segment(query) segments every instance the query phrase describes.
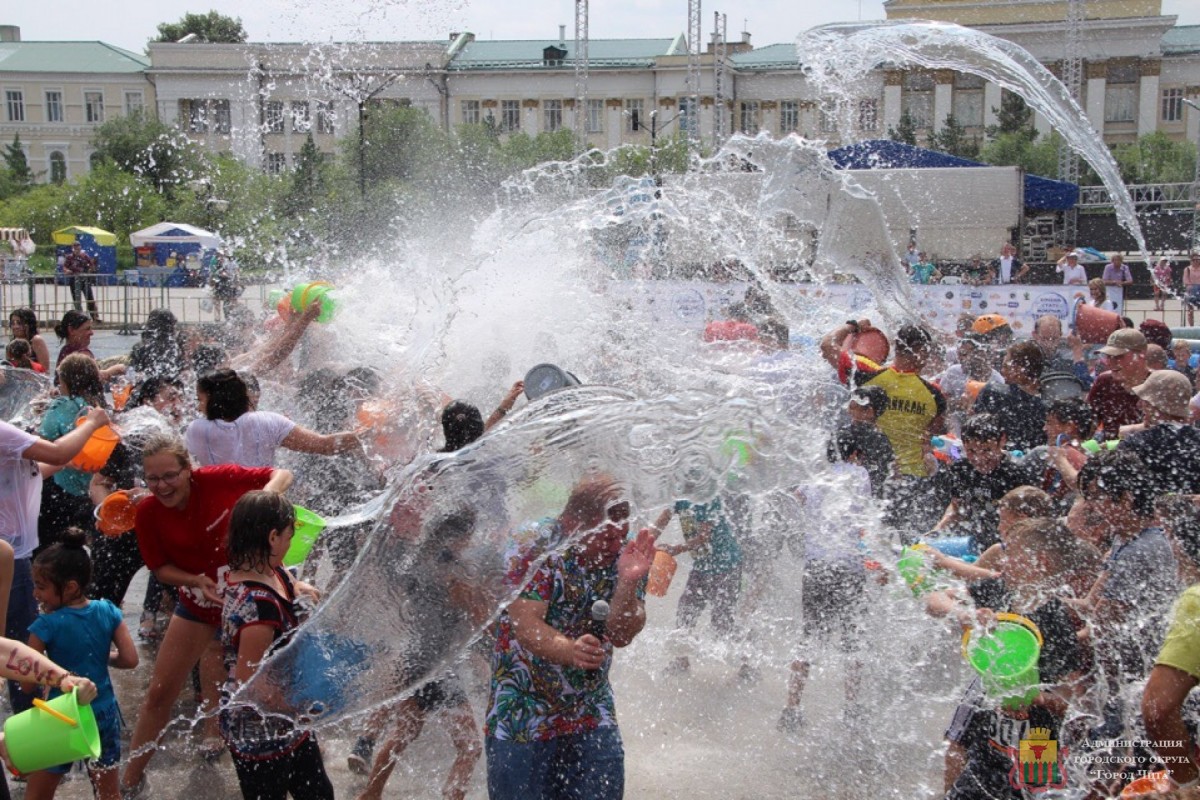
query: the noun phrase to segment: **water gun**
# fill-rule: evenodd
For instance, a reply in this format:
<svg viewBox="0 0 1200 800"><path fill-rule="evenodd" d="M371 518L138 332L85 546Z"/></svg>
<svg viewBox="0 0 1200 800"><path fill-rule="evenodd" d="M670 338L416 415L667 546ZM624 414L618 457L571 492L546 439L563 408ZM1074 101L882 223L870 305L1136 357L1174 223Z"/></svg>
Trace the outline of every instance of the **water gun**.
<svg viewBox="0 0 1200 800"><path fill-rule="evenodd" d="M948 435L936 435L931 438L930 442L933 455L937 460L949 464L961 459L964 453L961 440L956 437Z"/></svg>
<svg viewBox="0 0 1200 800"><path fill-rule="evenodd" d="M1114 440L1102 442L1095 439L1090 439L1083 442L1080 446L1084 451L1091 455L1098 453L1102 450L1115 450L1119 443L1119 440Z"/></svg>

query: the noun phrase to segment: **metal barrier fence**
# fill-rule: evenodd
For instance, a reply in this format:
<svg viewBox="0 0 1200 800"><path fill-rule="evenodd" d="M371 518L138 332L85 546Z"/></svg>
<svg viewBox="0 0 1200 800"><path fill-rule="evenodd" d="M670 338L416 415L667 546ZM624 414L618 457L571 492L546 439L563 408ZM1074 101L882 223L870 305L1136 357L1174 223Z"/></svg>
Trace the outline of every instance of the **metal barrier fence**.
<svg viewBox="0 0 1200 800"><path fill-rule="evenodd" d="M142 286L131 282L114 285L95 285L91 286L101 327L118 328L124 332L139 329L152 309L169 308L181 323L192 324L221 321L221 302L215 299L209 287ZM79 303L74 302L70 285L56 283L52 276L39 275L3 280L0 284L0 311L5 324L12 309L27 307L33 309L42 328L52 328L69 309L89 310L86 297L81 295ZM245 286L239 301L256 311L265 304L268 293L274 286L263 283L253 283Z"/></svg>

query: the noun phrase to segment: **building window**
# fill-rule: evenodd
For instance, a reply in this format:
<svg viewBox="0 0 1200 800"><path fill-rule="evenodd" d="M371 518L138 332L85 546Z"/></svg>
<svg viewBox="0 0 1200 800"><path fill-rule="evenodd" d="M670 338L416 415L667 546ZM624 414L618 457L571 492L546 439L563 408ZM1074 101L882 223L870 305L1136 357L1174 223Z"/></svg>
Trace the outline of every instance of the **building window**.
<svg viewBox="0 0 1200 800"><path fill-rule="evenodd" d="M90 169L97 169L104 163L105 159L104 155L99 152L92 152L89 156L89 165Z"/></svg>
<svg viewBox="0 0 1200 800"><path fill-rule="evenodd" d="M587 133L601 133L604 129L604 123L605 107L604 100L600 99L587 99L587 118L586 123L587 129Z"/></svg>
<svg viewBox="0 0 1200 800"><path fill-rule="evenodd" d="M286 153L271 152L266 154L266 162L265 166L267 174L278 175L282 173L286 170L287 166Z"/></svg>
<svg viewBox="0 0 1200 800"><path fill-rule="evenodd" d="M292 131L298 133L307 133L311 126L310 109L308 101L291 101Z"/></svg>
<svg viewBox="0 0 1200 800"><path fill-rule="evenodd" d="M983 127L984 108L983 91L964 91L956 90L952 100L954 118L964 127Z"/></svg>
<svg viewBox="0 0 1200 800"><path fill-rule="evenodd" d="M211 128L214 133L224 135L228 135L231 131L231 121L230 100L212 100L210 104Z"/></svg>
<svg viewBox="0 0 1200 800"><path fill-rule="evenodd" d="M49 158L49 178L51 183L57 184L61 184L65 182L67 177L67 165L65 155L59 150L50 151Z"/></svg>
<svg viewBox="0 0 1200 800"><path fill-rule="evenodd" d="M518 100L501 100L500 132L505 133L512 133L520 130L520 105Z"/></svg>
<svg viewBox="0 0 1200 800"><path fill-rule="evenodd" d="M481 120L480 101L476 100L465 100L461 102L462 123L472 125L480 124Z"/></svg>
<svg viewBox="0 0 1200 800"><path fill-rule="evenodd" d="M1107 71L1105 90L1105 122L1119 123L1132 122L1136 119L1140 73L1137 65L1127 64L1109 64Z"/></svg>
<svg viewBox="0 0 1200 800"><path fill-rule="evenodd" d="M836 133L838 128L837 121L837 115L833 109L821 108L818 123L820 132L826 134L831 134Z"/></svg>
<svg viewBox="0 0 1200 800"><path fill-rule="evenodd" d="M284 133L284 103L280 101L270 101L266 103L265 112L265 125L268 133Z"/></svg>
<svg viewBox="0 0 1200 800"><path fill-rule="evenodd" d="M104 109L103 93L99 91L89 91L84 93L85 115L85 121L88 123L103 123L105 118Z"/></svg>
<svg viewBox="0 0 1200 800"><path fill-rule="evenodd" d="M1183 104L1184 90L1181 88L1170 88L1162 90L1162 96L1161 117L1163 122L1179 122L1183 120Z"/></svg>
<svg viewBox="0 0 1200 800"><path fill-rule="evenodd" d="M126 91L124 94L124 106L126 115L130 115L140 112L144 109L144 93L141 91Z"/></svg>
<svg viewBox="0 0 1200 800"><path fill-rule="evenodd" d="M799 128L799 105L798 101L793 100L789 101L781 101L779 105L780 113L780 133L785 134L797 131Z"/></svg>
<svg viewBox="0 0 1200 800"><path fill-rule="evenodd" d="M555 132L562 128L563 114L562 100L545 100L543 103L543 131L550 133Z"/></svg>
<svg viewBox="0 0 1200 800"><path fill-rule="evenodd" d="M316 128L318 134L335 134L334 111L334 106L332 101L322 101L317 103L316 112Z"/></svg>
<svg viewBox="0 0 1200 800"><path fill-rule="evenodd" d="M180 124L190 133L206 133L208 129L207 107L204 100L190 99L182 99L178 101Z"/></svg>
<svg viewBox="0 0 1200 800"><path fill-rule="evenodd" d="M57 90L49 90L45 92L46 118L46 122L56 122L60 123L64 121L63 110L62 92Z"/></svg>
<svg viewBox="0 0 1200 800"><path fill-rule="evenodd" d="M678 98L679 117L678 128L680 132L687 133L691 133L699 130L699 121L697 99L695 96L686 96Z"/></svg>
<svg viewBox="0 0 1200 800"><path fill-rule="evenodd" d="M758 133L760 126L760 107L758 101L746 101L740 103L740 115L738 131L745 134L753 135Z"/></svg>
<svg viewBox="0 0 1200 800"><path fill-rule="evenodd" d="M934 103L934 80L932 74L920 72L911 72L904 75L902 87L902 113L907 112L916 129L928 129L932 127Z"/></svg>
<svg viewBox="0 0 1200 800"><path fill-rule="evenodd" d="M858 103L858 127L860 131L876 131L878 128L878 100L874 98L861 99Z"/></svg>
<svg viewBox="0 0 1200 800"><path fill-rule="evenodd" d="M25 115L23 97L23 92L20 90L6 90L5 94L6 96L7 120L10 122L21 122L25 121Z"/></svg>
<svg viewBox="0 0 1200 800"><path fill-rule="evenodd" d="M643 111L644 107L642 99L627 99L624 103L624 108L627 120L627 124L626 128L627 132L638 132L644 126L644 120Z"/></svg>

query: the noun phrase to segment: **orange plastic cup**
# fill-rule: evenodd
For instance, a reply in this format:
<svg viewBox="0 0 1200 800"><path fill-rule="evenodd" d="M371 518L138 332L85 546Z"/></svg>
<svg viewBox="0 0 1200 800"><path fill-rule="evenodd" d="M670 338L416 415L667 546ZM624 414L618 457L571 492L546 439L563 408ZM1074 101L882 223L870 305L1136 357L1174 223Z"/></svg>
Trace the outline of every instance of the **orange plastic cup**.
<svg viewBox="0 0 1200 800"><path fill-rule="evenodd" d="M131 396L133 385L130 383L123 383L113 388L112 392L113 406L116 411L123 410Z"/></svg>
<svg viewBox="0 0 1200 800"><path fill-rule="evenodd" d="M96 509L97 528L106 536L115 537L123 534L134 528L136 520L136 506L126 491L118 490L109 495Z"/></svg>
<svg viewBox="0 0 1200 800"><path fill-rule="evenodd" d="M70 466L85 472L97 472L103 468L112 454L120 440L120 435L110 426L106 425L99 428L94 432L78 455L70 462ZM86 418L81 418L76 421L76 428L84 423Z"/></svg>
<svg viewBox="0 0 1200 800"><path fill-rule="evenodd" d="M664 551L658 550L656 554L650 571L646 590L648 594L658 597L662 597L666 595L678 566L675 558Z"/></svg>

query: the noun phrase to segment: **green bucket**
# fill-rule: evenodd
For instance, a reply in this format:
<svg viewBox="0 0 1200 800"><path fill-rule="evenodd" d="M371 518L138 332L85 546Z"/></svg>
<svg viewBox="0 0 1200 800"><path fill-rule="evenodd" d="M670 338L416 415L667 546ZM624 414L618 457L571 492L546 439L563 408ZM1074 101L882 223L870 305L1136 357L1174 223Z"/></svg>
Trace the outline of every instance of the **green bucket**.
<svg viewBox="0 0 1200 800"><path fill-rule="evenodd" d="M326 524L324 519L312 512L299 506L294 506L295 514L294 535L291 543L283 559L283 565L289 567L301 565L306 559Z"/></svg>
<svg viewBox="0 0 1200 800"><path fill-rule="evenodd" d="M929 577L929 571L924 552L929 548L925 545L919 544L904 548L896 565L897 572L909 587L915 597L919 597L935 588Z"/></svg>
<svg viewBox="0 0 1200 800"><path fill-rule="evenodd" d="M20 773L24 774L84 759L95 759L101 755L100 735L91 705L80 705L77 700L76 690L47 701L35 700L35 707L6 719L3 728L5 741L13 767Z"/></svg>
<svg viewBox="0 0 1200 800"><path fill-rule="evenodd" d="M323 282L312 282L299 285L292 290L291 300L293 311L302 312L310 305L319 302L321 310L316 320L320 323L326 323L333 319L337 311L337 303L335 299L330 293L333 288L330 284Z"/></svg>
<svg viewBox="0 0 1200 800"><path fill-rule="evenodd" d="M1043 639L1041 633L1032 621L1015 614L999 613L995 628L989 633L974 635L969 631L964 634L963 647L968 662L980 674L985 692L991 698L1012 709L1026 706L1037 696L1040 680L1038 665Z"/></svg>

